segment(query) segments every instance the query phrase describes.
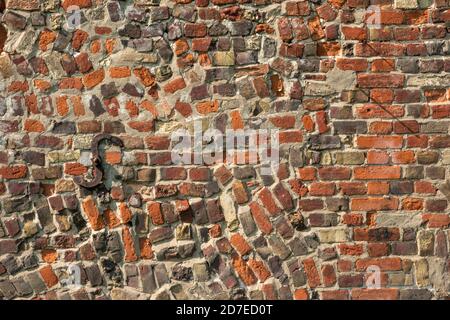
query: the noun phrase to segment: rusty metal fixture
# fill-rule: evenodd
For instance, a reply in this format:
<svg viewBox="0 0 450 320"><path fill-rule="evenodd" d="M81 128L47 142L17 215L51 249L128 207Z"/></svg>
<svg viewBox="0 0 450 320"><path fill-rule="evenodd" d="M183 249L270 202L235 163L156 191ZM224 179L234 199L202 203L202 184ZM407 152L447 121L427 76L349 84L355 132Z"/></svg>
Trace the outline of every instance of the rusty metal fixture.
<svg viewBox="0 0 450 320"><path fill-rule="evenodd" d="M107 134L100 134L95 136L91 144L93 171L92 170L93 179L87 181L84 176L77 176L73 179L75 183L83 187L88 189L92 189L97 187L103 183L103 177L104 173L102 167L102 159L99 153L99 148L102 142L105 140L112 144L116 145L122 148L124 146L123 142L120 138Z"/></svg>

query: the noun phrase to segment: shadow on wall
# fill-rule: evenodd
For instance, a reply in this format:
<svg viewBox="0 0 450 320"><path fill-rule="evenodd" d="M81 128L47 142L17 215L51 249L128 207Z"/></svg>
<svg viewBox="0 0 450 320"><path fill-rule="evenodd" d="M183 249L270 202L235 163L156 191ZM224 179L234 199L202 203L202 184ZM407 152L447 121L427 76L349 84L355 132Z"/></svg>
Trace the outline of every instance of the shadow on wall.
<svg viewBox="0 0 450 320"><path fill-rule="evenodd" d="M3 48L6 41L7 36L7 32L5 28L1 23L0 26L0 53L3 52ZM4 0L0 0L0 16L2 15L5 9L5 2Z"/></svg>

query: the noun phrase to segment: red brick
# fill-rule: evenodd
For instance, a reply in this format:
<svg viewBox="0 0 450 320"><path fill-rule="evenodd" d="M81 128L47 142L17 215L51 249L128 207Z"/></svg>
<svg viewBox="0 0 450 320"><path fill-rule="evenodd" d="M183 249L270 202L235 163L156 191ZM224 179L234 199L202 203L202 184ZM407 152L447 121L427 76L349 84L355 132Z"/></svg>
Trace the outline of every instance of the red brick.
<svg viewBox="0 0 450 320"><path fill-rule="evenodd" d="M279 207L277 206L269 189L267 188L263 188L265 189L262 189L258 196L262 203L265 209L273 216L278 215L281 211Z"/></svg>
<svg viewBox="0 0 450 320"><path fill-rule="evenodd" d="M27 166L23 165L14 165L16 166L2 167L0 169L0 176L5 179L16 179L25 178L27 174L28 171Z"/></svg>
<svg viewBox="0 0 450 320"><path fill-rule="evenodd" d="M204 38L202 39L193 39L192 42L192 50L200 52L206 52L208 51L212 41L212 38Z"/></svg>
<svg viewBox="0 0 450 320"><path fill-rule="evenodd" d="M59 281L51 266L49 265L47 265L39 270L39 272L47 287L50 288L58 284Z"/></svg>
<svg viewBox="0 0 450 320"><path fill-rule="evenodd" d="M377 266L383 271L398 271L402 269L402 261L401 259L397 257L392 257L394 258L368 258L356 260L355 266L357 271L364 271L368 268L366 267L373 266L371 265Z"/></svg>
<svg viewBox="0 0 450 320"><path fill-rule="evenodd" d="M84 76L82 81L83 81L84 86L88 89L91 89L95 87L103 81L105 76L104 69L99 69L97 70L92 72Z"/></svg>
<svg viewBox="0 0 450 320"><path fill-rule="evenodd" d="M113 210L109 209L105 209L103 212L103 214L105 221L106 225L108 225L108 227L112 229L118 227L121 223L122 222L118 219Z"/></svg>
<svg viewBox="0 0 450 320"><path fill-rule="evenodd" d="M357 143L358 148L365 149L390 149L401 148L403 143L403 136L358 136L356 140L356 145Z"/></svg>
<svg viewBox="0 0 450 320"><path fill-rule="evenodd" d="M143 238L139 238L140 258L143 259L151 259L155 256L154 255L151 243L149 239L145 237L141 237Z"/></svg>
<svg viewBox="0 0 450 320"><path fill-rule="evenodd" d="M371 150L367 152L367 164L388 164L389 160L390 162L390 157L387 151L377 151Z"/></svg>
<svg viewBox="0 0 450 320"><path fill-rule="evenodd" d="M393 152L391 156L393 164L405 164L414 163L415 161L415 155L413 151L407 150L409 151L403 151Z"/></svg>
<svg viewBox="0 0 450 320"><path fill-rule="evenodd" d="M249 286L255 284L257 281L257 279L252 271L244 260L240 258L238 258L233 260L233 266L240 278L241 278L245 285Z"/></svg>
<svg viewBox="0 0 450 320"><path fill-rule="evenodd" d="M293 128L295 125L295 120L296 122L295 116L279 116L275 117L271 117L270 120L275 127L286 129Z"/></svg>
<svg viewBox="0 0 450 320"><path fill-rule="evenodd" d="M104 228L104 224L103 219L99 212L97 207L92 197L93 196L90 196L83 200L82 205L83 210L89 221L92 229L96 231L100 230Z"/></svg>
<svg viewBox="0 0 450 320"><path fill-rule="evenodd" d="M335 188L335 183L330 183L314 182L316 183L311 183L309 189L309 194L312 196L330 196L334 194L335 192L336 186Z"/></svg>
<svg viewBox="0 0 450 320"><path fill-rule="evenodd" d="M364 253L364 249L362 244L340 244L339 247L339 251L341 255L345 255L358 256L362 255Z"/></svg>
<svg viewBox="0 0 450 320"><path fill-rule="evenodd" d="M72 45L73 49L79 51L83 45L87 40L89 38L89 34L82 30L78 29L73 33L72 38Z"/></svg>
<svg viewBox="0 0 450 320"><path fill-rule="evenodd" d="M185 36L193 38L198 37L205 37L207 33L207 28L205 24L195 23L186 23L184 26L184 30Z"/></svg>
<svg viewBox="0 0 450 320"><path fill-rule="evenodd" d="M251 252L252 249L248 243L243 237L242 235L238 233L234 233L230 238L230 242L231 244L241 256L247 255L247 254Z"/></svg>
<svg viewBox="0 0 450 320"><path fill-rule="evenodd" d="M394 98L394 94L392 90L388 89L372 89L370 92L370 96L371 100L379 104L391 103L392 102Z"/></svg>
<svg viewBox="0 0 450 320"><path fill-rule="evenodd" d="M358 27L342 26L341 30L346 40L357 40L362 41L367 39L367 32L366 28ZM364 70L359 70L362 71Z"/></svg>
<svg viewBox="0 0 450 320"><path fill-rule="evenodd" d="M271 274L262 261L260 261L253 259L248 259L248 264L253 272L262 283L270 277L271 277Z"/></svg>
<svg viewBox="0 0 450 320"><path fill-rule="evenodd" d="M317 45L317 55L320 56L336 56L340 55L341 47L339 43L335 42L318 42Z"/></svg>
<svg viewBox="0 0 450 320"><path fill-rule="evenodd" d="M405 44L398 44L386 42L371 42L369 43L357 43L355 46L355 56L369 57L374 56L380 57L381 56L403 56L405 51ZM389 36L388 39L389 39L393 36Z"/></svg>
<svg viewBox="0 0 450 320"><path fill-rule="evenodd" d="M138 259L136 254L134 242L133 237L128 227L124 227L122 230L122 236L124 247L125 256L124 258L125 262L132 262L137 260Z"/></svg>
<svg viewBox="0 0 450 320"><path fill-rule="evenodd" d="M351 210L360 211L369 211L373 210L380 211L390 210L394 210L398 209L399 202L397 198L352 198L351 201Z"/></svg>
<svg viewBox="0 0 450 320"><path fill-rule="evenodd" d="M270 234L273 228L271 223L266 214L264 213L263 208L262 208L255 202L253 202L249 204L251 212L252 215L258 227L262 232L266 234Z"/></svg>
<svg viewBox="0 0 450 320"><path fill-rule="evenodd" d="M386 243L368 243L368 248L367 246L369 256L372 257L378 257L387 256L389 252L389 245Z"/></svg>
<svg viewBox="0 0 450 320"><path fill-rule="evenodd" d="M374 134L384 135L388 134L392 132L392 123L387 121L376 121L369 124L369 133Z"/></svg>
<svg viewBox="0 0 450 320"><path fill-rule="evenodd" d="M235 199L238 204L242 204L246 203L249 199L247 193L245 185L240 181L235 181L232 186L232 188L233 194Z"/></svg>
<svg viewBox="0 0 450 320"><path fill-rule="evenodd" d="M394 88L402 87L404 83L405 77L403 74L358 74L357 79L358 85L362 88L383 88L381 87L391 88L396 87Z"/></svg>
<svg viewBox="0 0 450 320"><path fill-rule="evenodd" d="M339 69L343 70L362 71L366 71L368 67L368 63L366 59L354 58L337 58L336 65Z"/></svg>
<svg viewBox="0 0 450 320"><path fill-rule="evenodd" d="M136 76L145 87L151 87L155 85L156 80L154 76L150 71L150 70L144 67L140 67L142 68L137 68L133 70L134 75Z"/></svg>
<svg viewBox="0 0 450 320"><path fill-rule="evenodd" d="M285 3L286 14L289 16L305 16L309 15L310 11L310 9L308 1L290 1Z"/></svg>
<svg viewBox="0 0 450 320"><path fill-rule="evenodd" d="M323 265L321 269L323 278L324 286L329 287L333 287L336 282L336 274L333 266L331 265Z"/></svg>
<svg viewBox="0 0 450 320"><path fill-rule="evenodd" d="M323 168L319 168L319 177L323 180L346 180L350 179L351 173L351 169L347 167L321 167Z"/></svg>
<svg viewBox="0 0 450 320"><path fill-rule="evenodd" d="M348 291L344 290L333 290L329 291L322 291L320 292L320 296L322 300L347 300L349 299L349 295Z"/></svg>
<svg viewBox="0 0 450 320"><path fill-rule="evenodd" d="M427 223L429 228L445 228L449 226L450 224L450 216L447 214L428 214L428 213L422 215L422 220Z"/></svg>
<svg viewBox="0 0 450 320"><path fill-rule="evenodd" d="M316 178L316 168L310 167L303 167L305 168L300 168L298 171L300 179L303 180L315 180Z"/></svg>
<svg viewBox="0 0 450 320"><path fill-rule="evenodd" d="M92 6L92 4L91 0L64 0L61 5L66 12L68 8L72 6L76 6L80 8L88 8Z"/></svg>
<svg viewBox="0 0 450 320"><path fill-rule="evenodd" d="M303 289L299 288L294 291L294 300L309 300L309 294L307 290L308 289Z"/></svg>
<svg viewBox="0 0 450 320"><path fill-rule="evenodd" d="M307 278L308 284L310 288L314 288L319 287L321 283L320 276L315 263L313 259L309 258L302 261Z"/></svg>
<svg viewBox="0 0 450 320"><path fill-rule="evenodd" d="M354 213L347 213L342 216L342 223L343 223L349 226L353 226L362 225L364 220L364 219L363 215Z"/></svg>
<svg viewBox="0 0 450 320"><path fill-rule="evenodd" d="M382 106L372 104L368 104L361 107L357 107L356 110L357 117L363 119L380 118L391 119L397 117L403 117L405 113L403 106L393 105L389 105L381 107Z"/></svg>
<svg viewBox="0 0 450 320"><path fill-rule="evenodd" d="M397 300L398 298L399 293L399 289L394 288L372 289L365 289L356 288L352 289L351 294L352 300Z"/></svg>
<svg viewBox="0 0 450 320"><path fill-rule="evenodd" d="M390 183L386 182L371 181L367 183L368 190L367 194L370 195L387 195L389 192L389 184Z"/></svg>
<svg viewBox="0 0 450 320"><path fill-rule="evenodd" d="M354 169L354 175L355 179L371 180L374 179L399 179L401 176L401 168L398 166L370 166L368 167L358 167Z"/></svg>

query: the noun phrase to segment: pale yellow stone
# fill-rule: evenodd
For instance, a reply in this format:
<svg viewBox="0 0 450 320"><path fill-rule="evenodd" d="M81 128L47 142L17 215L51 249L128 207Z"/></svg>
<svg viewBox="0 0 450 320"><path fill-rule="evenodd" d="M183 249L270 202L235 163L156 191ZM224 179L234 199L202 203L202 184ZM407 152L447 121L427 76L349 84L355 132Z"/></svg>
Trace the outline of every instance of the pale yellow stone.
<svg viewBox="0 0 450 320"><path fill-rule="evenodd" d="M191 225L187 223L183 223L177 226L175 231L176 239L180 241L183 240L189 240L192 238L191 233Z"/></svg>
<svg viewBox="0 0 450 320"><path fill-rule="evenodd" d="M227 222L227 227L231 230L229 231L234 231L239 226L239 222L237 218L236 210L234 204L235 203L231 196L226 193L223 193L220 197L220 203L222 210L224 214L225 221Z"/></svg>
<svg viewBox="0 0 450 320"><path fill-rule="evenodd" d="M426 259L422 259L415 262L415 272L416 282L419 287L424 287L429 285L430 283L428 269L428 263Z"/></svg>
<svg viewBox="0 0 450 320"><path fill-rule="evenodd" d="M234 57L234 53L231 51L228 52L218 51L219 52L215 52L213 56L213 61L214 65L223 66L233 66L235 63Z"/></svg>
<svg viewBox="0 0 450 320"><path fill-rule="evenodd" d="M346 229L322 229L324 230L319 230L317 233L320 240L320 242L325 243L344 242L349 240L348 235Z"/></svg>
<svg viewBox="0 0 450 320"><path fill-rule="evenodd" d="M112 301L113 300L141 300L143 299L143 295L136 291L128 288L113 288L110 293Z"/></svg>
<svg viewBox="0 0 450 320"><path fill-rule="evenodd" d="M270 110L270 106L271 106L270 102L263 100L259 100L259 107L261 107L261 108L264 112L268 112Z"/></svg>
<svg viewBox="0 0 450 320"><path fill-rule="evenodd" d="M75 161L79 159L80 157L80 150L74 150L72 151L53 151L49 152L47 156L50 162L50 163L61 162Z"/></svg>
<svg viewBox="0 0 450 320"><path fill-rule="evenodd" d="M323 152L321 155L321 164L324 165L332 165L332 158L331 153L327 152Z"/></svg>
<svg viewBox="0 0 450 320"><path fill-rule="evenodd" d="M365 156L364 158L364 153L360 152L339 152L335 154L335 160L337 164L354 165L363 164L364 162Z"/></svg>
<svg viewBox="0 0 450 320"><path fill-rule="evenodd" d="M11 77L13 73L13 65L7 53L6 52L2 52L0 55L0 73L4 79Z"/></svg>
<svg viewBox="0 0 450 320"><path fill-rule="evenodd" d="M209 129L209 127L211 123L211 119L205 117L203 118L196 119L187 123L187 129L191 135L194 135L195 131L200 131L204 132Z"/></svg>
<svg viewBox="0 0 450 320"><path fill-rule="evenodd" d="M442 155L443 158L442 161L443 164L448 165L450 164L450 150L445 150Z"/></svg>
<svg viewBox="0 0 450 320"><path fill-rule="evenodd" d="M389 274L390 285L395 286L403 286L405 282L405 274L403 273L394 273L390 275Z"/></svg>
<svg viewBox="0 0 450 320"><path fill-rule="evenodd" d="M417 75L412 75L408 76L407 82L407 86L421 87L428 86L433 86L446 87L450 86L450 77L447 76L449 75L427 74L421 74Z"/></svg>
<svg viewBox="0 0 450 320"><path fill-rule="evenodd" d="M130 63L139 63L137 62L146 63L156 63L158 59L157 55L153 53L141 53L132 48L128 47L110 55L110 59L111 65L117 65L121 63L123 64Z"/></svg>
<svg viewBox="0 0 450 320"><path fill-rule="evenodd" d="M408 286L412 286L413 284L413 278L411 274L406 274L405 279L404 285Z"/></svg>
<svg viewBox="0 0 450 320"><path fill-rule="evenodd" d="M50 17L50 28L55 31L60 29L62 24L63 24L64 20L62 15L58 13L54 14L51 14Z"/></svg>
<svg viewBox="0 0 450 320"><path fill-rule="evenodd" d="M58 224L59 230L62 232L66 232L70 230L71 229L71 225L69 221L67 216L63 215L56 215L56 220Z"/></svg>
<svg viewBox="0 0 450 320"><path fill-rule="evenodd" d="M421 230L418 235L418 239L419 255L424 256L433 255L434 249L434 233L431 231Z"/></svg>
<svg viewBox="0 0 450 320"><path fill-rule="evenodd" d="M26 236L29 237L33 236L34 235L38 232L38 227L36 223L32 221L28 221L24 224L23 229L23 230Z"/></svg>
<svg viewBox="0 0 450 320"><path fill-rule="evenodd" d="M55 181L55 192L57 193L70 192L75 191L75 185L73 181L71 180L60 179Z"/></svg>
<svg viewBox="0 0 450 320"><path fill-rule="evenodd" d="M168 134L173 132L184 127L183 126L181 123L177 122L164 122L166 123L162 123L157 129L157 132L160 134L164 134L164 133Z"/></svg>
<svg viewBox="0 0 450 320"><path fill-rule="evenodd" d="M73 145L75 149L90 149L92 140L93 139L93 135L85 135L81 136L79 135L75 135L73 138Z"/></svg>
<svg viewBox="0 0 450 320"><path fill-rule="evenodd" d="M395 0L395 8L400 9L413 9L418 7L417 0Z"/></svg>

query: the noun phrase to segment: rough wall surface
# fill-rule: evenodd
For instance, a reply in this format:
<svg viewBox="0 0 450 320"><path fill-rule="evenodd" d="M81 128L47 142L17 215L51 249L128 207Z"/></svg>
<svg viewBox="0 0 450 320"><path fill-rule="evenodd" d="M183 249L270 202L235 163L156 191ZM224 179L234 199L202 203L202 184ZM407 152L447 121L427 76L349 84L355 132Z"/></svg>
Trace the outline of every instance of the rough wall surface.
<svg viewBox="0 0 450 320"><path fill-rule="evenodd" d="M300 1L262 0L160 0L116 1L90 0L8 0L1 21L8 33L0 61L0 210L0 298L81 299L436 299L449 298L449 248L450 150L450 81L449 0L322 0ZM191 130L196 119L204 129L278 128L280 135L280 166L269 176L260 175L261 165L236 164L232 157L214 165L172 165L170 134L181 127ZM94 188L84 188L75 181L93 171L91 143L101 133L121 138L124 146L101 144L99 165L105 173L103 183ZM73 30L68 23L74 6L81 8L80 23ZM69 270L80 270L81 287L67 284ZM366 287L373 270L379 270L380 288ZM377 24L368 6L379 8Z"/></svg>

